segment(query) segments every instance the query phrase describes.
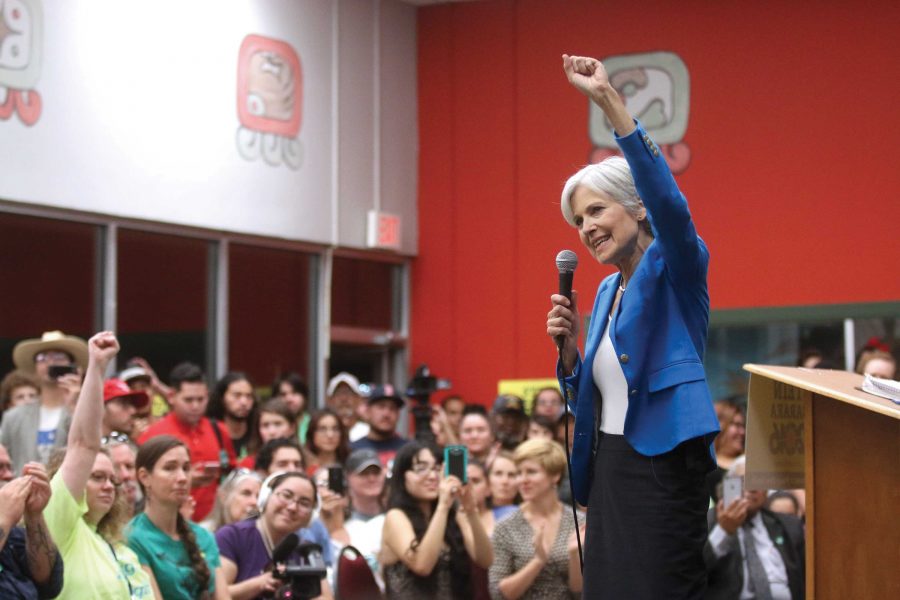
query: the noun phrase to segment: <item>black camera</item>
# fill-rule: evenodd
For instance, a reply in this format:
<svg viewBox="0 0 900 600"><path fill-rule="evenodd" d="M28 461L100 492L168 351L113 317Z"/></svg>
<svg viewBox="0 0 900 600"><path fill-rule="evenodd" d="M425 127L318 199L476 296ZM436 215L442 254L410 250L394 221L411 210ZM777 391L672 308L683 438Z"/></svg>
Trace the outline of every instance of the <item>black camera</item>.
<svg viewBox="0 0 900 600"><path fill-rule="evenodd" d="M417 369L407 387L406 394L409 398L413 399L417 402L411 409L414 417L415 427L415 439L421 442L434 443L434 435L430 427L431 414L430 399L431 395L438 390L450 389L452 384L449 380L436 377L432 375L428 366L422 363Z"/></svg>
<svg viewBox="0 0 900 600"><path fill-rule="evenodd" d="M290 534L289 538L283 541L273 552L273 559L274 565L272 573L274 577L285 583L276 590L274 597L279 600L313 599L321 595L321 582L326 576L326 569L320 545L312 543L299 543L296 534ZM287 562L287 558L292 555L298 556L299 560Z"/></svg>
<svg viewBox="0 0 900 600"><path fill-rule="evenodd" d="M442 379L432 375L428 366L422 363L417 369L407 387L406 395L422 404L428 404L431 396L434 392L451 388L451 382L446 379Z"/></svg>
<svg viewBox="0 0 900 600"><path fill-rule="evenodd" d="M77 365L50 365L48 368L48 376L50 379L57 380L66 375L73 374L77 374L78 372Z"/></svg>

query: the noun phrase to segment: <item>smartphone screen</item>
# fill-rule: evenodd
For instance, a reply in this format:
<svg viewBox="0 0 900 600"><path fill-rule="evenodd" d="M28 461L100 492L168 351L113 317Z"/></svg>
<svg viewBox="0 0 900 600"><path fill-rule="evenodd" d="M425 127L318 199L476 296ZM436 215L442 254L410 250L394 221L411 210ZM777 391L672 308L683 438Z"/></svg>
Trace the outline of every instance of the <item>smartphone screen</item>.
<svg viewBox="0 0 900 600"><path fill-rule="evenodd" d="M451 475L457 477L463 484L467 484L467 465L468 451L466 446L456 445L445 446L444 455L445 475Z"/></svg>
<svg viewBox="0 0 900 600"><path fill-rule="evenodd" d="M736 500L741 498L743 493L743 476L728 476L723 479L723 502L725 507L727 507Z"/></svg>
<svg viewBox="0 0 900 600"><path fill-rule="evenodd" d="M344 476L343 469L339 466L328 467L328 489L340 495L344 495L345 491L344 484Z"/></svg>
<svg viewBox="0 0 900 600"><path fill-rule="evenodd" d="M77 373L77 367L74 365L50 365L48 368L48 376L52 379L58 379L64 375L73 374Z"/></svg>

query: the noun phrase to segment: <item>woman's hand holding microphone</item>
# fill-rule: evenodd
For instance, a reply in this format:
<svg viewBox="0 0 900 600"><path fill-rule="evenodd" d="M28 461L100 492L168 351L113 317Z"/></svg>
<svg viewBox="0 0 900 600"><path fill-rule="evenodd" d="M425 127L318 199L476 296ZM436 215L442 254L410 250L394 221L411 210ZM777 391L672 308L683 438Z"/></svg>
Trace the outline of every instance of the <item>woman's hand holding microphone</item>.
<svg viewBox="0 0 900 600"><path fill-rule="evenodd" d="M561 294L554 294L550 297L552 306L547 318L547 334L555 341L561 337L564 341L561 354L562 365L565 375L571 374L574 369L578 354L577 346L580 327L580 318L577 307L577 293L573 289L571 301Z"/></svg>

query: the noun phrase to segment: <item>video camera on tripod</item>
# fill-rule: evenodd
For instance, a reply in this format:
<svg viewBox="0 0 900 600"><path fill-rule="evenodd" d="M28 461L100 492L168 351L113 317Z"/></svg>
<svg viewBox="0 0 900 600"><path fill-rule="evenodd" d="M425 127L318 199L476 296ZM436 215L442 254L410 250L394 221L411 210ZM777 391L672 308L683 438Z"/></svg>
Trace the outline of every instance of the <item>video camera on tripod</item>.
<svg viewBox="0 0 900 600"><path fill-rule="evenodd" d="M432 411L430 404L430 397L435 391L450 389L452 385L450 380L438 378L432 375L428 366L422 363L417 369L407 387L406 396L415 401L411 409L414 417L415 427L415 440L422 442L434 443L434 436L430 426Z"/></svg>
<svg viewBox="0 0 900 600"><path fill-rule="evenodd" d="M326 576L326 569L322 553L322 548L317 544L304 542L300 543L297 534L291 533L273 550L272 557L273 566L272 575L285 583L276 590L273 597L277 600L303 600L315 598L321 595L321 582ZM294 553L299 556L299 561L287 562Z"/></svg>

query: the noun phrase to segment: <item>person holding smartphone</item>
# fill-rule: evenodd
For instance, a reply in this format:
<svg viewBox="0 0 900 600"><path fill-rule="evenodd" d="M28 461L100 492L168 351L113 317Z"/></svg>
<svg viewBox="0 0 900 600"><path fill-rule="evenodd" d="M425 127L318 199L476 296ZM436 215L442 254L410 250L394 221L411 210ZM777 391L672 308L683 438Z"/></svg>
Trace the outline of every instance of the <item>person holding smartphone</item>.
<svg viewBox="0 0 900 600"><path fill-rule="evenodd" d="M19 473L27 462L47 463L53 449L66 446L67 431L75 401L81 388L81 374L88 363L88 345L83 339L65 334L60 331L49 331L38 338L22 340L13 349L13 361L17 369L36 378L40 386L39 401L18 406L4 413L0 441L9 451L15 472Z"/></svg>
<svg viewBox="0 0 900 600"><path fill-rule="evenodd" d="M803 525L799 519L791 515L775 513L765 508L767 494L765 490L744 489L745 457L741 456L734 461L722 483L726 486L722 498L714 507L709 509L707 518L709 532L704 549L704 556L708 577L708 585L704 598L723 600L734 598L770 598L798 600L805 598L805 539Z"/></svg>
<svg viewBox="0 0 900 600"><path fill-rule="evenodd" d="M319 498L319 506L318 517L327 530L332 547L332 556L337 556L343 547L352 543L349 533L345 526L349 511L349 500L345 492L343 467L339 465L335 465L328 467L320 467L311 475L316 486Z"/></svg>
<svg viewBox="0 0 900 600"><path fill-rule="evenodd" d="M303 451L308 474L313 474L321 467L343 464L350 453L350 444L347 431L337 413L327 407L315 412L311 417Z"/></svg>
<svg viewBox="0 0 900 600"><path fill-rule="evenodd" d="M398 452L394 460L389 507L384 523L381 561L388 597L399 600L424 598L446 600L472 597L472 577L469 559L482 568L489 568L493 560L493 549L479 518L470 488L454 476L443 474L442 455L430 446L416 441L409 443Z"/></svg>

